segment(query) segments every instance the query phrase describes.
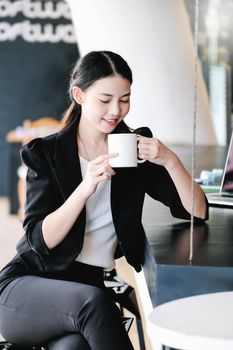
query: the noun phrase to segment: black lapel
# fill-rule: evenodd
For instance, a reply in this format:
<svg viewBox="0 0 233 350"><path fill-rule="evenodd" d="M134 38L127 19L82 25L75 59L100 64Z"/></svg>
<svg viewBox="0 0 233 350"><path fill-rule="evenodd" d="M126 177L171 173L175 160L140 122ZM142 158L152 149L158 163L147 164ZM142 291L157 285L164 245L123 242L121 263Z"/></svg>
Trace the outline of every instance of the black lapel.
<svg viewBox="0 0 233 350"><path fill-rule="evenodd" d="M60 131L57 135L55 148L54 161L54 174L56 178L59 188L65 199L67 199L70 195L76 188L82 180L82 176L81 172L80 163L78 155L77 137L77 133L78 121L76 117L75 120L66 128Z"/></svg>

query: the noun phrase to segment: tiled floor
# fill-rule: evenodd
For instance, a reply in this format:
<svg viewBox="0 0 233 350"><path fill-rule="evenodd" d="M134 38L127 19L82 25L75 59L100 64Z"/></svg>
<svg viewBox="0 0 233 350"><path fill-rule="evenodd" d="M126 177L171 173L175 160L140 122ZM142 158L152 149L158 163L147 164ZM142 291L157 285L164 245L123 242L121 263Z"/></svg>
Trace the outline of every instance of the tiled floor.
<svg viewBox="0 0 233 350"><path fill-rule="evenodd" d="M3 197L0 197L0 252L0 269L14 256L15 252L15 247L17 242L23 234L22 226L17 216L15 215L9 215L9 204L7 198ZM125 281L129 284L135 287L135 283L133 274L132 270L123 258L117 261L117 267L118 275ZM136 322L134 322L129 334L132 341L134 345L134 350L139 350L139 346L136 327ZM151 349L150 348L149 343L147 346L147 350Z"/></svg>

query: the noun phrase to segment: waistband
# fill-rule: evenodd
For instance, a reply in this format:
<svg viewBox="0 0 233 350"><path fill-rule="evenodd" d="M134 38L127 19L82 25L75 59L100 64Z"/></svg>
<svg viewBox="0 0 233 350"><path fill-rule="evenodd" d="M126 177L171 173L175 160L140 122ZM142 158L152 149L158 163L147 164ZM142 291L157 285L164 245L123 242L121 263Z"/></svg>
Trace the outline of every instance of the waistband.
<svg viewBox="0 0 233 350"><path fill-rule="evenodd" d="M90 265L75 261L72 264L68 269L57 273L53 273L49 276L50 278L61 279L63 280L76 282L80 283L87 284L99 287L104 287L104 268Z"/></svg>

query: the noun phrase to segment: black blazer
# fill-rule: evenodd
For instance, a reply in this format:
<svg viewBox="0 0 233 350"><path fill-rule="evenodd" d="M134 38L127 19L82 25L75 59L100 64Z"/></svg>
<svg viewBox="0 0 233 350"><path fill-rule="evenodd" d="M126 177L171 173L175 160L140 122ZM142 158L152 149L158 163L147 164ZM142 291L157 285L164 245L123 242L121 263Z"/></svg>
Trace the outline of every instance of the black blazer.
<svg viewBox="0 0 233 350"><path fill-rule="evenodd" d="M29 273L41 274L45 276L48 273L65 270L69 267L81 251L84 237L86 216L84 208L65 239L57 246L50 250L44 242L42 232L42 221L50 213L60 207L80 183L82 179L76 139L78 122L75 118L71 125L57 133L44 138L39 138L32 141L21 150L22 159L28 168L27 181L27 204L24 224L25 234L17 245L17 255L14 261L14 266L20 261ZM168 206L173 216L185 219L190 219L190 214L184 209L172 180L165 168L145 161L134 168L118 168L111 182L111 205L113 221L119 243L117 256L124 254L128 262L134 267L136 271L140 271L144 260L145 233L141 221L144 197L146 193ZM123 122L115 131L119 132L130 132Z"/></svg>

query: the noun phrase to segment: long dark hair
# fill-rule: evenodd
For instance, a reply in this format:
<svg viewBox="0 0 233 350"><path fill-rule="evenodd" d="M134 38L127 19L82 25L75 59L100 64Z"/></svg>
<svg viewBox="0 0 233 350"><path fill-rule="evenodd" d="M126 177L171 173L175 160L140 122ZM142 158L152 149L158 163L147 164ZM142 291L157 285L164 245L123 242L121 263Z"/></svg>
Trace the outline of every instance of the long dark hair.
<svg viewBox="0 0 233 350"><path fill-rule="evenodd" d="M126 61L119 55L113 52L109 51L92 51L87 54L78 60L71 73L69 88L69 94L71 102L69 107L64 114L62 121L64 127L68 126L72 122L75 117L80 117L81 113L81 106L74 100L72 92L73 87L77 86L83 91L87 90L90 86L98 80L109 76L113 76L117 74L121 75L122 77L126 79L132 84L132 72Z"/></svg>

